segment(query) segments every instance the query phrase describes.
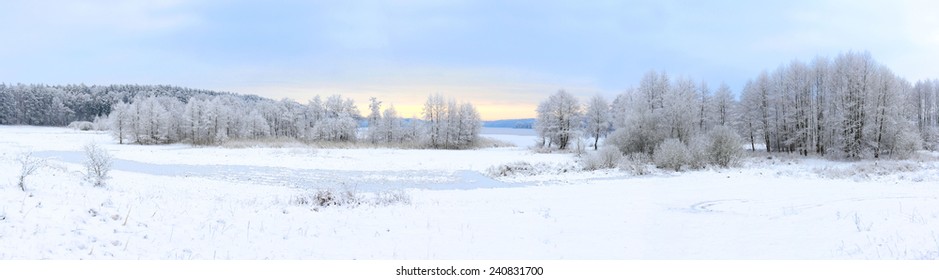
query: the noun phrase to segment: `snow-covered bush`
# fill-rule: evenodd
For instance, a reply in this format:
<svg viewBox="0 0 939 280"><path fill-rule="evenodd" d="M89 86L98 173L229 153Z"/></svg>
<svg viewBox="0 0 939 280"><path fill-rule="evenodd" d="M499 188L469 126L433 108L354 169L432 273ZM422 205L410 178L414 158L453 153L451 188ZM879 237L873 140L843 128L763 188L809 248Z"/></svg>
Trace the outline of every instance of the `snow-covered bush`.
<svg viewBox="0 0 939 280"><path fill-rule="evenodd" d="M384 206L396 204L411 204L411 199L410 195L406 192L402 190L388 190L377 193L375 199L374 204L378 206Z"/></svg>
<svg viewBox="0 0 939 280"><path fill-rule="evenodd" d="M622 153L616 147L610 146L606 146L593 153L588 155L584 158L583 165L584 170L589 170L608 169L617 167L617 166L622 158Z"/></svg>
<svg viewBox="0 0 939 280"><path fill-rule="evenodd" d="M409 194L402 190L389 190L376 193L360 193L351 188L339 189L334 189L326 188L317 190L311 194L306 194L293 197L290 201L290 204L298 206L313 206L314 210L320 207L332 207L336 206L349 207L356 207L365 204L379 206L385 206L397 204L411 204L411 198Z"/></svg>
<svg viewBox="0 0 939 280"><path fill-rule="evenodd" d="M672 169L676 171L680 171L681 167L688 164L691 160L690 152L686 145L679 140L674 138L669 138L657 146L653 154L653 161L657 167L662 168Z"/></svg>
<svg viewBox="0 0 939 280"><path fill-rule="evenodd" d="M545 174L561 174L581 170L577 166L566 164L553 164L541 163L533 164L523 161L518 161L510 163L493 166L487 169L486 174L492 177L530 176Z"/></svg>
<svg viewBox="0 0 939 280"><path fill-rule="evenodd" d="M110 178L109 175L113 161L112 155L96 143L89 143L83 147L86 158L84 162L84 166L86 170L85 177L87 181L91 183L96 187L104 187L106 184L106 180Z"/></svg>
<svg viewBox="0 0 939 280"><path fill-rule="evenodd" d="M939 127L929 127L924 129L922 137L923 143L924 148L928 150L939 150Z"/></svg>
<svg viewBox="0 0 939 280"><path fill-rule="evenodd" d="M16 161L20 166L20 171L18 174L18 186L22 191L26 191L26 186L25 182L27 178L36 172L37 170L45 165L45 160L41 158L37 157L30 152L25 152L16 157Z"/></svg>
<svg viewBox="0 0 939 280"><path fill-rule="evenodd" d="M691 138L688 145L689 155L690 155L688 164L690 169L701 169L707 166L711 162L710 157L709 141L708 137L696 136Z"/></svg>
<svg viewBox="0 0 939 280"><path fill-rule="evenodd" d="M488 174L493 177L503 177L517 175L530 175L535 173L535 166L528 162L522 161L515 162L494 166L487 169Z"/></svg>
<svg viewBox="0 0 939 280"><path fill-rule="evenodd" d="M361 197L357 192L351 189L340 190L326 189L319 189L313 194L312 203L315 206L325 207L332 206L347 206L354 207L362 204L363 199Z"/></svg>
<svg viewBox="0 0 939 280"><path fill-rule="evenodd" d="M72 121L68 126L68 128L72 128L73 129L83 131L88 131L95 130L95 126L93 123L86 121Z"/></svg>
<svg viewBox="0 0 939 280"><path fill-rule="evenodd" d="M618 165L618 168L635 176L646 175L651 173L649 166L651 160L647 154L643 153L633 153L623 156Z"/></svg>
<svg viewBox="0 0 939 280"><path fill-rule="evenodd" d="M743 142L740 136L731 128L724 126L716 126L707 134L707 154L710 163L723 167L728 167L738 163L743 153L742 147Z"/></svg>
<svg viewBox="0 0 939 280"><path fill-rule="evenodd" d="M617 147L625 154L630 154L639 152L646 153L650 153L656 145L662 139L656 134L640 128L633 124L625 124L624 127L617 128L604 142Z"/></svg>
<svg viewBox="0 0 939 280"><path fill-rule="evenodd" d="M904 159L909 158L912 154L918 150L922 149L923 145L923 140L921 136L914 131L908 130L903 130L895 135L895 149L893 152L893 157Z"/></svg>
<svg viewBox="0 0 939 280"><path fill-rule="evenodd" d="M111 121L106 117L108 116L96 116L93 121L94 129L100 131L106 131L110 129L110 125Z"/></svg>

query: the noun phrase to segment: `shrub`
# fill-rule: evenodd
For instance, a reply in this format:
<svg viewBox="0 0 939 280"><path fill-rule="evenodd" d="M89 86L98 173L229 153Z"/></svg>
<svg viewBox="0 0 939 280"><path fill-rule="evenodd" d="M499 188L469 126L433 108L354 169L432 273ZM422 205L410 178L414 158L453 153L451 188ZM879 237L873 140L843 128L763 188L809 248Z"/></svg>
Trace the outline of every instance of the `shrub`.
<svg viewBox="0 0 939 280"><path fill-rule="evenodd" d="M94 127L95 130L102 131L106 131L110 129L110 121L108 117L106 116L96 116L93 121L92 123Z"/></svg>
<svg viewBox="0 0 939 280"><path fill-rule="evenodd" d="M363 199L359 196L357 192L351 189L347 189L339 191L330 189L319 189L314 193L312 201L314 205L323 207L334 206L349 206L353 207L361 205Z"/></svg>
<svg viewBox="0 0 939 280"><path fill-rule="evenodd" d="M390 190L379 192L371 196L362 195L353 189L347 188L342 190L330 189L317 189L313 194L302 195L294 197L290 200L290 204L301 206L313 206L315 210L320 207L332 207L336 206L355 207L364 204L369 204L377 206L386 206L396 204L411 204L411 198L409 194L402 190ZM366 198L368 197L374 198L371 200Z"/></svg>
<svg viewBox="0 0 939 280"><path fill-rule="evenodd" d="M594 170L615 168L623 157L621 152L615 147L607 145L595 152L586 156L583 162L583 166L584 170Z"/></svg>
<svg viewBox="0 0 939 280"><path fill-rule="evenodd" d="M708 134L708 144L707 151L710 163L723 167L728 167L734 165L739 161L743 154L741 137L731 128L724 126L715 126Z"/></svg>
<svg viewBox="0 0 939 280"><path fill-rule="evenodd" d="M930 150L939 150L939 128L933 127L927 127L923 133L922 138L924 148Z"/></svg>
<svg viewBox="0 0 939 280"><path fill-rule="evenodd" d="M37 157L30 152L26 152L19 155L16 160L20 165L20 171L18 175L18 185L21 190L25 192L26 188L25 180L30 176L36 172L41 167L45 166L45 160Z"/></svg>
<svg viewBox="0 0 939 280"><path fill-rule="evenodd" d="M104 187L106 184L106 180L110 178L109 173L112 167L113 159L111 155L104 149L95 143L90 143L84 146L84 150L86 158L84 164L86 171L85 176L86 180L92 183L96 187Z"/></svg>
<svg viewBox="0 0 939 280"><path fill-rule="evenodd" d="M86 121L73 121L67 126L70 128L82 131L88 131L95 130L95 126L93 123Z"/></svg>
<svg viewBox="0 0 939 280"><path fill-rule="evenodd" d="M691 169L700 169L706 167L710 163L712 163L710 149L709 144L710 137L697 136L692 138L689 142L688 148L690 155L688 164Z"/></svg>
<svg viewBox="0 0 939 280"><path fill-rule="evenodd" d="M895 148L893 152L893 156L897 158L904 159L908 158L915 152L923 147L923 140L919 133L915 131L907 130L903 130L895 135Z"/></svg>
<svg viewBox="0 0 939 280"><path fill-rule="evenodd" d="M363 203L363 198L355 191L351 189L338 190L325 188L327 189L318 189L311 195L303 195L295 197L291 200L291 204L298 205L311 205L317 207L344 206L357 206Z"/></svg>
<svg viewBox="0 0 939 280"><path fill-rule="evenodd" d="M690 152L684 143L677 139L673 138L669 138L657 146L653 154L653 161L657 167L662 168L672 169L679 172L682 166L688 164L691 160Z"/></svg>
<svg viewBox="0 0 939 280"><path fill-rule="evenodd" d="M651 160L647 154L643 153L632 153L623 157L618 165L620 169L631 174L635 176L644 175L650 174L649 164Z"/></svg>
<svg viewBox="0 0 939 280"><path fill-rule="evenodd" d="M514 175L518 174L525 175L529 175L534 173L535 167L530 163L522 161L517 161L519 162L515 162L494 166L487 169L487 173L492 177L505 177Z"/></svg>
<svg viewBox="0 0 939 280"><path fill-rule="evenodd" d="M542 163L532 164L528 162L520 161L493 166L487 169L486 173L491 177L507 177L519 175L528 176L546 174L560 174L580 170L578 166L571 164L562 164L564 163L552 164Z"/></svg>
<svg viewBox="0 0 939 280"><path fill-rule="evenodd" d="M376 195L374 204L380 206L384 206L396 204L411 204L411 199L410 195L406 192L402 190L388 190L380 192Z"/></svg>

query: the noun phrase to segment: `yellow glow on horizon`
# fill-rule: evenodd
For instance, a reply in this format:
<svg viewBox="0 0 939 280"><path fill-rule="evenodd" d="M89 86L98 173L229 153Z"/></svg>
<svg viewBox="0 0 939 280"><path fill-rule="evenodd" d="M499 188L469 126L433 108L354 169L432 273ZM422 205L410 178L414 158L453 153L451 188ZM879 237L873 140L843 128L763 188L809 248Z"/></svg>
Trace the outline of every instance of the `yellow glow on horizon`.
<svg viewBox="0 0 939 280"><path fill-rule="evenodd" d="M530 104L510 105L488 104L490 105L474 104L479 112L482 119L487 120L515 119L534 118L536 105ZM413 117L422 118L423 104L403 104L401 105L395 104L395 109L399 117L409 118ZM356 103L363 115L367 114L368 103ZM383 110L387 107L383 106Z"/></svg>
<svg viewBox="0 0 939 280"><path fill-rule="evenodd" d="M304 104L317 95L324 99L332 94L339 94L345 98L352 98L362 115L369 115L369 97L376 97L381 103L382 110L394 105L397 115L404 118L421 117L424 103L429 95L433 93L439 93L446 98L452 98L458 102L471 102L479 112L482 120L519 119L536 117L535 110L537 103L555 91L536 87L531 88L515 87L449 87L437 86L415 87L401 87L388 86L380 87L339 88L327 87L265 87L232 89L237 92L246 92L263 96L277 100L284 98L292 99Z"/></svg>
<svg viewBox="0 0 939 280"><path fill-rule="evenodd" d="M475 102L469 101L475 106L481 117L484 120L519 119L530 118L534 118L535 112L536 104L495 104L487 102ZM393 105L399 117L407 118L414 117L421 118L423 110L423 100L419 103L394 103ZM362 102L355 98L357 106L364 116L368 114L368 101ZM382 103L382 110L386 109L389 105ZM456 100L459 102L467 101L469 100Z"/></svg>

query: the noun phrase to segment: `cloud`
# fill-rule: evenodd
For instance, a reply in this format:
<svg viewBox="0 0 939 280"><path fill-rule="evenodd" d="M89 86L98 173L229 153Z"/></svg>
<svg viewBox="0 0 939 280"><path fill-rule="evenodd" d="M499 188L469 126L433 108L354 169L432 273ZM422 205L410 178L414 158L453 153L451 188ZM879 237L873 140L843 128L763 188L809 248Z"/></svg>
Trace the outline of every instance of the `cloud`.
<svg viewBox="0 0 939 280"><path fill-rule="evenodd" d="M488 116L529 113L528 109L511 110L511 106L530 109L545 96L563 88L585 98L598 93L610 97L638 83L642 74L651 69L709 82L714 88L724 80L736 91L760 71L795 59L810 60L817 55L832 56L847 50L867 51L900 75L915 80L935 75L934 65L939 65L939 20L939 1L763 1L759 2L717 1L314 1L291 0L268 2L199 0L61 1L40 0L5 3L0 13L0 30L7 44L0 44L0 76L11 82L66 83L158 83L263 94L275 98L288 97L303 101L315 95L346 94L363 103L371 94L401 106L418 108L428 94L437 92L497 108Z"/></svg>
<svg viewBox="0 0 939 280"><path fill-rule="evenodd" d="M119 1L98 0L82 1L61 1L40 0L36 1L19 1L5 4L2 13L4 22L9 24L3 29L18 29L14 34L40 34L44 36L66 36L71 35L80 36L95 35L92 33L139 33L156 32L179 29L198 22L198 17L188 9L187 3L193 3L179 0L167 0L147 1L141 0Z"/></svg>

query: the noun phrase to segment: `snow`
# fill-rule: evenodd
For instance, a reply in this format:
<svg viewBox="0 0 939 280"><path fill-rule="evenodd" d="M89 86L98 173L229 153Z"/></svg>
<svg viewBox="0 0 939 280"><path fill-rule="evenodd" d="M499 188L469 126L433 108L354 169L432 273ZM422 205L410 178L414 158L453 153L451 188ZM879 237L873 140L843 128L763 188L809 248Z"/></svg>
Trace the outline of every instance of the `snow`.
<svg viewBox="0 0 939 280"><path fill-rule="evenodd" d="M494 178L483 176L489 167L523 161L542 166L570 166L578 161L573 154L536 154L524 148L501 148L461 151L370 149L251 148L233 149L212 147L119 145L106 134L59 129L0 125L0 259L924 259L939 259L939 166L936 153L922 153L914 160L843 162L782 156L749 158L738 168L682 172L656 171L651 175L637 177L615 170L557 172ZM321 187L340 187L342 181L366 195L384 189L403 189L412 198L409 204L314 207L290 202ZM118 159L107 188L96 188L82 180L79 150L90 141L98 142ZM26 193L16 188L16 154L28 150L48 159L47 166L27 179ZM525 135L487 134L495 138L519 138Z"/></svg>

